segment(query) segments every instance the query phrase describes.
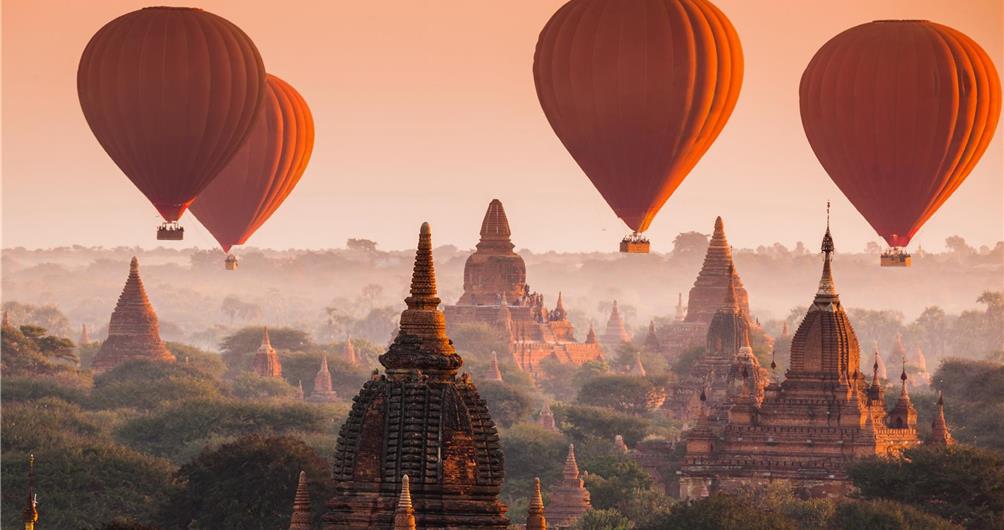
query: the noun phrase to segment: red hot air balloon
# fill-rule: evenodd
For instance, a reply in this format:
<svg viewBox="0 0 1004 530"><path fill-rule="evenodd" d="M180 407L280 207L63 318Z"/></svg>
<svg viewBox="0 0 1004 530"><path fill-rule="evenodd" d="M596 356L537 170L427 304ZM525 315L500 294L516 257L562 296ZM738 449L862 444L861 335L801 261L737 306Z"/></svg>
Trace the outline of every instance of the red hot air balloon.
<svg viewBox="0 0 1004 530"><path fill-rule="evenodd" d="M193 214L214 236L226 253L234 245L243 244L279 207L301 178L311 155L314 138L314 125L310 110L301 95L289 84L275 76L268 74L264 103L245 142L223 170L198 197L191 207ZM237 261L232 254L227 257L227 269L236 269Z"/></svg>
<svg viewBox="0 0 1004 530"><path fill-rule="evenodd" d="M110 21L91 38L81 57L78 72L78 95L85 118L102 147L167 221L158 233L158 238L179 240L182 233L177 221L191 202L212 180L241 145L260 106L265 88L265 72L259 52L245 33L229 21L206 11L189 8L153 7L131 12Z"/></svg>
<svg viewBox="0 0 1004 530"><path fill-rule="evenodd" d="M969 37L949 27L926 20L874 21L844 31L823 45L807 66L800 83L800 107L804 131L820 163L848 199L893 249L883 256L882 265L909 265L909 256L901 250L966 178L990 143L1001 111L1001 89L996 70L986 52Z"/></svg>
<svg viewBox="0 0 1004 530"><path fill-rule="evenodd" d="M718 136L735 107L743 76L742 50L736 31L723 13L707 0L570 0L554 14L540 33L534 59L533 71L539 103L555 133L616 214L636 233L622 241L622 251L647 251L648 241L639 236Z"/></svg>

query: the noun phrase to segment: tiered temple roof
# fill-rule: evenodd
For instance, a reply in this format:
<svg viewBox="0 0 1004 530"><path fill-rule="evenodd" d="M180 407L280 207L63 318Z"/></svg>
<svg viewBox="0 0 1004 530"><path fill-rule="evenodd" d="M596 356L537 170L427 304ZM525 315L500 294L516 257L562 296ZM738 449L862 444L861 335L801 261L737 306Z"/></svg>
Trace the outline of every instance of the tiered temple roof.
<svg viewBox="0 0 1004 530"><path fill-rule="evenodd" d="M307 401L320 402L331 402L337 400L337 394L333 389L332 379L328 364L326 353L322 353L319 369L315 376L313 389Z"/></svg>
<svg viewBox="0 0 1004 530"><path fill-rule="evenodd" d="M131 360L143 359L166 362L172 362L176 360L159 336L159 326L157 317L145 291L139 272L138 258L133 257L130 264L130 271L110 320L108 336L95 356L92 365L92 370L96 373L104 372Z"/></svg>
<svg viewBox="0 0 1004 530"><path fill-rule="evenodd" d="M627 330L623 319L620 313L617 301L614 300L604 333L599 339L602 343L614 351L622 344L631 342L631 336Z"/></svg>
<svg viewBox="0 0 1004 530"><path fill-rule="evenodd" d="M256 352L252 362L252 372L261 377L269 377L280 378L282 375L282 369L280 360L276 351L271 344L267 327L264 327L262 342Z"/></svg>
<svg viewBox="0 0 1004 530"><path fill-rule="evenodd" d="M762 405L756 406L748 393L740 394L729 411L728 421L721 433L709 435L701 431L687 433L688 444L680 479L681 497L688 498L786 479L801 493L817 496L847 493L851 487L845 471L847 463L857 458L893 454L918 443L915 420L904 383L899 405L887 414L877 382L870 387L860 369L860 351L856 336L838 295L832 275L833 241L828 227L823 242L824 263L818 291L792 341L791 365L782 384L772 383L767 387Z"/></svg>
<svg viewBox="0 0 1004 530"><path fill-rule="evenodd" d="M932 422L932 430L930 439L928 440L928 444L945 446L954 445L955 441L950 432L947 425L944 414L944 404L943 393L939 391L939 397L937 403L937 411Z"/></svg>
<svg viewBox="0 0 1004 530"><path fill-rule="evenodd" d="M731 278L735 283L736 298L741 310L745 315L749 316L749 302L748 295L734 267L732 251L726 238L722 217L717 217L712 235L702 268L689 294L685 321L710 323L725 296Z"/></svg>
<svg viewBox="0 0 1004 530"><path fill-rule="evenodd" d="M475 251L465 263L464 292L457 304L444 307L449 332L464 324L483 324L491 326L507 339L509 354L519 369L536 377L538 365L546 358L551 357L562 363L580 364L603 357L599 344L577 342L574 335L574 327L568 319L563 297L560 291L553 311L545 307L543 294L532 292L526 282L526 273L524 260L513 251L508 221L501 203L496 199L490 203L482 223L480 240Z"/></svg>
<svg viewBox="0 0 1004 530"><path fill-rule="evenodd" d="M551 490L549 497L549 503L545 510L547 519L556 528L569 528L587 511L592 508L589 491L584 487L584 482L580 475L574 452L574 445L570 444L569 450L563 470L563 477L557 486Z"/></svg>
<svg viewBox="0 0 1004 530"><path fill-rule="evenodd" d="M547 530L548 526L545 515L545 511L542 496L540 478L534 477L534 492L531 497L528 510L526 525L526 530Z"/></svg>
<svg viewBox="0 0 1004 530"><path fill-rule="evenodd" d="M297 486L294 499L293 508L289 530L313 530L312 522L310 496L306 474L302 469L299 474Z"/></svg>
<svg viewBox="0 0 1004 530"><path fill-rule="evenodd" d="M387 371L365 383L339 433L333 468L335 495L328 503L324 529L393 528L403 475L408 475L415 519L419 528L477 528L502 530L508 527L505 507L498 499L503 477L503 459L498 434L485 403L467 375L456 376L463 362L445 332L445 318L439 307L432 254L431 231L427 223L422 225L407 308L400 317L400 331L388 351L378 359Z"/></svg>

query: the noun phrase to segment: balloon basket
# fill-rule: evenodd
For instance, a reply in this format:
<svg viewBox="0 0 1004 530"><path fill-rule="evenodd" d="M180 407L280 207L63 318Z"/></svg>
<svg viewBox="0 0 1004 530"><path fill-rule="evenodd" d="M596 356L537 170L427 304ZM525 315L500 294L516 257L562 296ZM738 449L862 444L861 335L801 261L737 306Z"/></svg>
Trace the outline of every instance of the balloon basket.
<svg viewBox="0 0 1004 530"><path fill-rule="evenodd" d="M620 246L619 248L621 253L627 253L644 254L650 252L650 243L648 239L637 232L627 236L620 242Z"/></svg>
<svg viewBox="0 0 1004 530"><path fill-rule="evenodd" d="M911 267L912 263L912 258L910 254L905 252L899 248L892 248L882 253L880 259L880 267Z"/></svg>
<svg viewBox="0 0 1004 530"><path fill-rule="evenodd" d="M157 240L167 240L172 241L183 240L184 234L184 228L176 222L163 223L158 229L157 234Z"/></svg>
<svg viewBox="0 0 1004 530"><path fill-rule="evenodd" d="M239 265L236 256L232 255L233 254L228 254L225 261L225 269L230 271L237 270Z"/></svg>

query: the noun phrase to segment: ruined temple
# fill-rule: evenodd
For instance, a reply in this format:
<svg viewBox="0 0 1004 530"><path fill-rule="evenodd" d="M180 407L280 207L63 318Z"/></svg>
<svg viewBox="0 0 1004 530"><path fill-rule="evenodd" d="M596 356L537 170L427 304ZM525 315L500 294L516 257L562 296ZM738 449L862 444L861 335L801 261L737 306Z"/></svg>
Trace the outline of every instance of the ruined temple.
<svg viewBox="0 0 1004 530"><path fill-rule="evenodd" d="M268 377L281 378L282 374L282 369L280 360L276 351L271 344L267 326L263 330L263 336L261 344L255 353L252 363L252 372L261 377Z"/></svg>
<svg viewBox="0 0 1004 530"><path fill-rule="evenodd" d="M546 358L551 357L562 363L580 364L602 358L603 352L598 343L581 343L576 340L574 327L568 319L562 296L559 292L553 311L545 307L543 295L532 291L526 282L526 268L523 258L514 252L509 223L501 202L496 199L491 201L482 223L479 242L474 253L468 257L464 271L464 292L457 304L444 307L448 329L451 333L461 325L478 323L490 326L506 339L508 350L505 354L513 360L517 367L533 376L537 376L540 363Z"/></svg>
<svg viewBox="0 0 1004 530"><path fill-rule="evenodd" d="M735 268L732 252L725 235L724 224L721 217L716 217L714 229L701 269L689 294L685 317L680 321L679 316L683 310L682 297L677 303L677 320L661 330L661 343L665 352L672 357L704 344L708 328L729 288L730 281L734 283L735 297L741 312L749 318L749 297Z"/></svg>
<svg viewBox="0 0 1004 530"><path fill-rule="evenodd" d="M315 376L312 390L310 395L307 400L313 402L330 402L337 401L337 394L333 389L332 379L327 360L327 355L322 352L319 368Z"/></svg>
<svg viewBox="0 0 1004 530"><path fill-rule="evenodd" d="M758 404L762 399L769 375L753 354L749 338L752 326L746 313L741 310L736 275L728 275L728 284L718 308L707 328L705 350L691 367L685 379L673 389L671 398L665 404L671 415L686 422L694 420L702 405L698 398L703 391L706 395L709 419L713 424L724 424L731 401L742 385L749 384L751 391ZM744 372L748 381L742 382Z"/></svg>
<svg viewBox="0 0 1004 530"><path fill-rule="evenodd" d="M584 487L584 480L580 475L574 451L574 445L570 444L563 470L562 479L555 487L550 490L549 503L545 510L547 520L555 528L570 528L587 511L592 508L589 491Z"/></svg>
<svg viewBox="0 0 1004 530"><path fill-rule="evenodd" d="M792 341L791 364L782 383L772 382L766 387L763 402L757 404L748 384L733 399L724 428L718 433L706 414L710 407L702 405L698 425L685 434L686 452L679 483L681 497L691 498L774 481L789 481L800 494L816 496L845 494L852 488L845 471L849 461L870 456L895 454L918 443L915 410L910 402L904 372L900 398L891 412L885 409L883 389L878 380L877 366L873 366L871 385L861 370L859 343L837 292L832 273L833 241L828 226L822 244L824 263L818 290Z"/></svg>
<svg viewBox="0 0 1004 530"><path fill-rule="evenodd" d="M400 319L400 330L387 352L378 358L387 371L365 382L340 430L333 465L334 496L327 503L328 510L323 519L325 529L393 528L403 475L410 477L410 496L417 527L425 529L467 528L507 529L506 506L498 500L503 478L503 457L498 434L485 403L467 374L457 375L463 363L446 333L446 324L437 294L430 229L427 223L421 227L409 297Z"/></svg>
<svg viewBox="0 0 1004 530"><path fill-rule="evenodd" d="M165 362L175 362L175 357L167 348L159 335L159 326L157 316L147 296L139 271L138 259L133 257L130 264L130 271L124 287L111 316L107 337L94 357L91 368L96 373L101 373L129 361L142 359Z"/></svg>
<svg viewBox="0 0 1004 530"><path fill-rule="evenodd" d="M294 498L293 509L289 530L313 530L312 522L310 498L306 474L305 472L301 470L298 477L298 482Z"/></svg>

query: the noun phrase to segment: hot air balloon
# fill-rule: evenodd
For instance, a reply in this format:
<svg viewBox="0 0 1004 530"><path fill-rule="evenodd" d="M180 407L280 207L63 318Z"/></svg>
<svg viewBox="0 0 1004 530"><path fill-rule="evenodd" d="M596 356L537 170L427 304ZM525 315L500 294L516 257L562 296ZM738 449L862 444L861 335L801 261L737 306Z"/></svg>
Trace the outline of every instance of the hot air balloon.
<svg viewBox="0 0 1004 530"><path fill-rule="evenodd" d="M967 177L991 141L1001 110L1000 80L987 53L969 37L950 27L926 20L891 20L866 23L844 31L823 45L808 64L800 82L800 109L805 134L821 165L848 199L891 247L881 258L881 265L909 266L910 256L902 250L915 234Z"/></svg>
<svg viewBox="0 0 1004 530"><path fill-rule="evenodd" d="M541 31L534 56L533 73L539 102L555 133L616 214L634 231L620 244L623 252L648 252L648 242L641 233L718 136L735 107L743 76L743 56L738 36L727 17L707 0L570 0L555 13Z"/></svg>
<svg viewBox="0 0 1004 530"><path fill-rule="evenodd" d="M236 25L212 13L193 8L151 7L125 14L109 22L94 35L85 48L79 64L77 82L79 101L89 126L103 148L125 174L153 204L166 222L158 232L158 239L182 239L183 229L176 223L193 199L207 186L238 149L250 129L265 92L265 73L262 60L253 42Z"/></svg>
<svg viewBox="0 0 1004 530"><path fill-rule="evenodd" d="M278 208L300 180L311 155L314 138L314 126L310 110L301 95L289 84L275 76L268 74L265 99L252 128L244 143L227 165L191 205L192 214L210 231L227 254L226 268L232 270L237 268L237 258L229 253L233 245L243 244Z"/></svg>

